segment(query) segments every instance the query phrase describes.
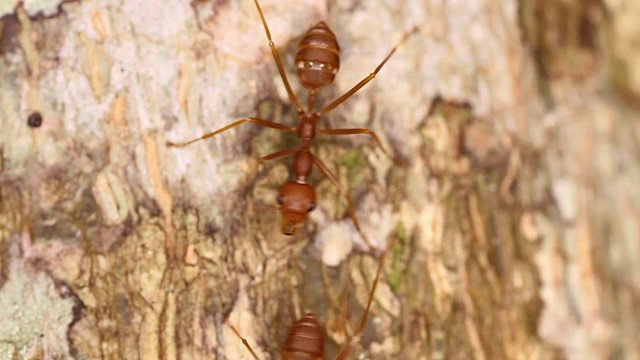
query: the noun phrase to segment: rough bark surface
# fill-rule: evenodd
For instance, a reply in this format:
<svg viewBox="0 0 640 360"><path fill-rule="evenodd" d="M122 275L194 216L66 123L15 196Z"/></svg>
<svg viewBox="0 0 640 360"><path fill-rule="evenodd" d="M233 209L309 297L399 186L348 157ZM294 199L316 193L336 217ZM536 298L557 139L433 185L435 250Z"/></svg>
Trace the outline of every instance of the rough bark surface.
<svg viewBox="0 0 640 360"><path fill-rule="evenodd" d="M185 141L251 115L291 125L298 121L275 65L253 1L32 1L0 3L0 246L0 359L251 359L251 355L230 328L233 324L261 358L278 357L287 327L305 311L316 312L327 337L325 358L333 358L349 341L363 313L378 262L356 232L340 192L317 171L311 178L320 199L305 228L292 239L281 234L278 213L261 210L256 204L275 205L278 189L288 178L291 158L258 165L256 158L297 144L294 136L248 124L185 148L166 148L166 141ZM377 1L264 0L260 2L293 89L304 104L307 96L294 71L293 55L303 31L320 20L326 21L340 39L342 62L335 84L320 92L319 104L334 99L370 73L399 39L415 24L421 27L387 63L374 81L321 120L321 127L367 127L376 131L393 158L386 157L366 136L319 137L313 149L354 198L362 229L379 250L391 244L364 333L354 339L350 357L381 359L639 359L640 353L640 125L638 118L640 91L640 6L633 1L462 1Z"/></svg>

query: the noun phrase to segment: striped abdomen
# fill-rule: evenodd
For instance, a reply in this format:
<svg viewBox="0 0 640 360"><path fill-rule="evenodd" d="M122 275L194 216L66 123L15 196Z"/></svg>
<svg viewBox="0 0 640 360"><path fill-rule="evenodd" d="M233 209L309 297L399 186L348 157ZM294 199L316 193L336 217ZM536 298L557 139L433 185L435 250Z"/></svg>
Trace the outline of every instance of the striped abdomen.
<svg viewBox="0 0 640 360"><path fill-rule="evenodd" d="M340 47L334 34L324 22L320 22L307 31L302 39L297 51L295 59L298 74L305 88L312 90L331 84L333 82L340 65Z"/></svg>
<svg viewBox="0 0 640 360"><path fill-rule="evenodd" d="M289 328L282 353L283 360L319 360L323 359L324 353L324 336L314 314L309 313L296 322Z"/></svg>

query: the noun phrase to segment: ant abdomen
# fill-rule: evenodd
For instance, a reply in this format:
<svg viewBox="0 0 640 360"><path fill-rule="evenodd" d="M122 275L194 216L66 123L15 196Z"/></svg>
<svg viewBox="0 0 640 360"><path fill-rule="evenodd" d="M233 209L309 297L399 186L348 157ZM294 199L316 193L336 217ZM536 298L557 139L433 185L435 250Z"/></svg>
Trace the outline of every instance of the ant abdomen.
<svg viewBox="0 0 640 360"><path fill-rule="evenodd" d="M302 39L297 51L295 59L298 74L304 87L310 90L314 90L328 85L332 83L340 66L340 47L334 34L324 22L320 22L309 29Z"/></svg>
<svg viewBox="0 0 640 360"><path fill-rule="evenodd" d="M291 326L288 332L282 354L283 360L300 359L305 359L314 360L323 358L324 350L324 336L314 314L308 312L306 315Z"/></svg>

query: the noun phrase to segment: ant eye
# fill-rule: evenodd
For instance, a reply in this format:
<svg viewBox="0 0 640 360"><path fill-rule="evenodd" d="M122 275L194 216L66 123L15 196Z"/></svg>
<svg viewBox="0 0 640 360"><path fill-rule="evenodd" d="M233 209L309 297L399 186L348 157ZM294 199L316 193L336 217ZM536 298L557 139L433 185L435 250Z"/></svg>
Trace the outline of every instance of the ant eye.
<svg viewBox="0 0 640 360"><path fill-rule="evenodd" d="M314 203L310 205L308 209L308 212L310 212L314 210L316 208L317 204L315 203Z"/></svg>
<svg viewBox="0 0 640 360"><path fill-rule="evenodd" d="M284 202L284 197L283 195L279 195L277 199L278 204L282 205Z"/></svg>

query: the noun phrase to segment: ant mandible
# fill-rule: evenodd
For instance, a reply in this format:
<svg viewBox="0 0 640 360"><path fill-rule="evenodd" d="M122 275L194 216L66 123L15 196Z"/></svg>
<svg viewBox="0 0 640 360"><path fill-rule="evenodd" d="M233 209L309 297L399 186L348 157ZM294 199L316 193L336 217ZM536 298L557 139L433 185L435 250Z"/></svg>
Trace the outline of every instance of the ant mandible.
<svg viewBox="0 0 640 360"><path fill-rule="evenodd" d="M374 249L359 225L351 196L321 160L312 154L310 150L311 143L316 134L335 135L367 134L372 137L384 153L388 155L375 132L365 128L335 129L316 129L316 123L322 116L338 106L372 80L401 44L411 35L418 31L417 27L406 33L400 41L371 73L343 95L314 113L317 90L333 82L340 65L340 48L336 38L325 22L321 21L307 31L298 47L295 60L298 75L303 85L310 93L306 110L302 105L292 90L259 3L254 0L267 36L272 53L289 97L295 106L300 120L298 126L289 126L253 117L242 119L215 131L189 141L179 143L167 142L169 147L183 147L198 141L207 139L247 122L283 131L296 132L301 142L299 148L285 149L260 158L258 162L294 155L293 167L296 177L284 184L280 190L278 200L279 206L271 209L281 211L281 230L286 235L292 235L302 226L308 215L316 206L316 191L307 181L315 164L336 187L348 202L349 213L357 230L363 238L370 249Z"/></svg>

